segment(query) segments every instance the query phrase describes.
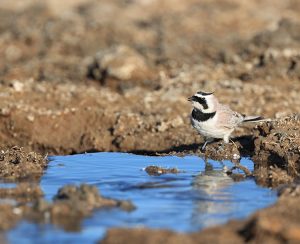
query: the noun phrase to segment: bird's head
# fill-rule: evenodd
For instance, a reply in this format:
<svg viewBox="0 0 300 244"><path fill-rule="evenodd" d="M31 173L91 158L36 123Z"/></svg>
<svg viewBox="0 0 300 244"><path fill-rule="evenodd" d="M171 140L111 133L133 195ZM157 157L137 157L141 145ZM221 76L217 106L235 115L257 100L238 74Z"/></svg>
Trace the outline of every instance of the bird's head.
<svg viewBox="0 0 300 244"><path fill-rule="evenodd" d="M193 107L200 110L205 113L208 113L215 112L215 108L217 101L217 100L213 94L213 92L210 93L199 91L192 96L188 98L188 102L189 101L192 103Z"/></svg>

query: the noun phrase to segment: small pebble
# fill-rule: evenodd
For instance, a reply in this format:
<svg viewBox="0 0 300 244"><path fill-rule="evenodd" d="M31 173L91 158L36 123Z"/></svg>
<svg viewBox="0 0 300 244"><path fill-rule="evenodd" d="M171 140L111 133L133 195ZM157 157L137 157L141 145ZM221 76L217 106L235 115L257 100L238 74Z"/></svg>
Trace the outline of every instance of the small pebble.
<svg viewBox="0 0 300 244"><path fill-rule="evenodd" d="M19 215L22 213L22 209L18 208L14 208L13 211L14 214Z"/></svg>
<svg viewBox="0 0 300 244"><path fill-rule="evenodd" d="M22 92L24 87L24 84L19 81L15 80L16 81L13 81L12 85L13 89L17 92Z"/></svg>
<svg viewBox="0 0 300 244"><path fill-rule="evenodd" d="M240 155L235 153L234 155L233 153L233 159L237 159L235 160L240 159Z"/></svg>
<svg viewBox="0 0 300 244"><path fill-rule="evenodd" d="M26 117L28 121L33 122L35 118L33 115L29 115Z"/></svg>

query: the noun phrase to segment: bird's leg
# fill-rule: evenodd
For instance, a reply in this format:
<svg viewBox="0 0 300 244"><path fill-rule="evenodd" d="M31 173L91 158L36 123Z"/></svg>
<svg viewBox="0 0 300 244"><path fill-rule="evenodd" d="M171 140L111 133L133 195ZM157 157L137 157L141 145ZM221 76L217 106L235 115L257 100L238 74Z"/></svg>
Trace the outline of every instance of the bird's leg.
<svg viewBox="0 0 300 244"><path fill-rule="evenodd" d="M213 165L211 163L207 162L206 161L205 167L205 171L206 173L210 171L213 171Z"/></svg>
<svg viewBox="0 0 300 244"><path fill-rule="evenodd" d="M225 150L225 145L224 141L221 141L221 144L219 141L218 146L218 150L222 150L221 151Z"/></svg>
<svg viewBox="0 0 300 244"><path fill-rule="evenodd" d="M206 154L205 155L204 159L205 165L205 172L210 171L214 170L213 169L212 163L211 165L208 161L208 158Z"/></svg>
<svg viewBox="0 0 300 244"><path fill-rule="evenodd" d="M225 144L228 144L230 139L230 134L226 134L228 135L224 135L223 140Z"/></svg>
<svg viewBox="0 0 300 244"><path fill-rule="evenodd" d="M221 143L221 146L219 143L219 147L218 150L220 150L224 151L225 149L225 145L229 143L230 138L230 134L226 134L228 135L224 135L223 140Z"/></svg>
<svg viewBox="0 0 300 244"><path fill-rule="evenodd" d="M208 143L207 139L203 145L202 144L201 151L205 151L206 146Z"/></svg>
<svg viewBox="0 0 300 244"><path fill-rule="evenodd" d="M213 138L205 138L205 141L202 147L201 146L201 151L205 151L205 149L208 143L212 142L213 140Z"/></svg>

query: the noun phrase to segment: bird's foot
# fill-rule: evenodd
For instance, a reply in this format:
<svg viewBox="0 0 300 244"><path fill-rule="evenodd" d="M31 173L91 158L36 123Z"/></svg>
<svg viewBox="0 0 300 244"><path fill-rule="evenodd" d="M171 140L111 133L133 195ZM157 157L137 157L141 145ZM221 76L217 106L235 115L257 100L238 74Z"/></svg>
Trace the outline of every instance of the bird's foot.
<svg viewBox="0 0 300 244"><path fill-rule="evenodd" d="M225 150L225 146L223 142L219 143L218 144L218 149L216 150L220 151L224 151Z"/></svg>

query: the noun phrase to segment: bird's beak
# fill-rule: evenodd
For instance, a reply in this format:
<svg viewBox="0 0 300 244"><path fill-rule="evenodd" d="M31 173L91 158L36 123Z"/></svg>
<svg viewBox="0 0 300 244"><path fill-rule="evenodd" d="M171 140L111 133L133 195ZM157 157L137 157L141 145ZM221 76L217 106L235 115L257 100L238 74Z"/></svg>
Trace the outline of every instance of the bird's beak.
<svg viewBox="0 0 300 244"><path fill-rule="evenodd" d="M194 101L193 100L193 95L191 98L190 96L187 100L190 102Z"/></svg>

